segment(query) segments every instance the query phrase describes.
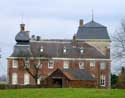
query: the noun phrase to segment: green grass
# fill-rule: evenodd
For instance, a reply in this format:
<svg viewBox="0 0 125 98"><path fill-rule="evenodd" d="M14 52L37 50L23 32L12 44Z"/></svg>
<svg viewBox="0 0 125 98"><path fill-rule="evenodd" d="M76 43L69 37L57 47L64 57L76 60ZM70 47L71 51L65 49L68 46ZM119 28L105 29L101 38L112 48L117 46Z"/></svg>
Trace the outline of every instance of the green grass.
<svg viewBox="0 0 125 98"><path fill-rule="evenodd" d="M63 88L61 89L57 88L51 89L53 88L41 88L39 89L14 89L4 90L0 90L0 98L125 98L125 90L115 89L108 90L106 89L92 89L76 88Z"/></svg>

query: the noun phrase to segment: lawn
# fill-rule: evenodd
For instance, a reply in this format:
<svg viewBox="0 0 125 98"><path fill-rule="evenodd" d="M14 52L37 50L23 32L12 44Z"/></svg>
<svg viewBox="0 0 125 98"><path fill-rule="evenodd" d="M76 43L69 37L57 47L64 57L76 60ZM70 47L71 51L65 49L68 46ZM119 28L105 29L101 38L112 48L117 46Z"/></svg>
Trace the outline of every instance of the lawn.
<svg viewBox="0 0 125 98"><path fill-rule="evenodd" d="M51 89L53 88L42 88L40 89L14 89L4 90L0 90L0 98L125 98L125 90L113 89L109 90L105 89L92 89L76 88L63 88L61 89L57 88Z"/></svg>

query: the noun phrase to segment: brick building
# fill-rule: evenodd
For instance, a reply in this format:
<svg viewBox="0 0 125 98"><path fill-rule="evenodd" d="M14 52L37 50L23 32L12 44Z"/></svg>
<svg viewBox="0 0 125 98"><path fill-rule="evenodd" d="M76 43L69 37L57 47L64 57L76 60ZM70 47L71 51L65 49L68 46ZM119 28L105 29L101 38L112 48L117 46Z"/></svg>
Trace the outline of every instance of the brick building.
<svg viewBox="0 0 125 98"><path fill-rule="evenodd" d="M61 39L51 39L47 40L45 39L41 39L39 36L35 37L34 35L30 37L30 32L25 30L25 24L21 24L20 27L20 32L16 35L15 39L17 43L14 47L13 53L8 58L8 76L9 84L16 85L32 85L36 84L32 76L26 70L25 65L26 67L25 60L27 57L29 62L29 63L28 67L34 75L35 72L34 67L34 63L40 65L39 69L39 73L40 75L37 82L38 84L45 85L49 87L89 87L106 88L110 88L110 61L111 63L110 56L110 39L108 35L107 29L108 28L98 23L93 20L85 24L84 24L83 20L80 20L79 25L77 32L73 37L72 39L63 40Z"/></svg>

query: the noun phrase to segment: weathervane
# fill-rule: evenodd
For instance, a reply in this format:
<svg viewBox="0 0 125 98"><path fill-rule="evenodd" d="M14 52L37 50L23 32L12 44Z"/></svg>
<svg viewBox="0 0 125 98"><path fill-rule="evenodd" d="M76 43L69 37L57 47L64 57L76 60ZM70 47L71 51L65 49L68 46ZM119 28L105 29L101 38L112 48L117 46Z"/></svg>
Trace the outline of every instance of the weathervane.
<svg viewBox="0 0 125 98"><path fill-rule="evenodd" d="M94 21L94 13L92 8L92 21Z"/></svg>
<svg viewBox="0 0 125 98"><path fill-rule="evenodd" d="M21 16L21 24L25 24L23 22L24 19L23 18L23 13Z"/></svg>

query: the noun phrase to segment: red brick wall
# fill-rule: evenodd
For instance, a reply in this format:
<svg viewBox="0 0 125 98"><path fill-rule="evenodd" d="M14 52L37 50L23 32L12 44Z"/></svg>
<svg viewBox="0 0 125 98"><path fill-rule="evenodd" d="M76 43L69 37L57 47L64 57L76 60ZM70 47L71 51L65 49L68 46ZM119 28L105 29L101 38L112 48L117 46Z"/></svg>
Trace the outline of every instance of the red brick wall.
<svg viewBox="0 0 125 98"><path fill-rule="evenodd" d="M96 61L96 66L94 67L90 67L90 61L82 61L84 62L84 66L86 70L87 70L92 74L94 74L96 79L97 79L96 83L97 85L95 86L100 87L99 85L100 81L100 74L102 73L106 75L106 88L110 87L109 86L109 82L110 68L110 62L107 62L106 69L101 71L100 68L100 61ZM8 59L8 70L9 82L11 85L12 77L12 73L15 72L18 74L18 84L23 85L24 83L24 73L26 72L24 68L24 65L22 60L18 60L18 68L12 68L12 59ZM48 60L43 60L45 61L41 61L42 67L40 70L40 72L42 75L43 76L47 76L57 68L63 68L63 60L55 60L54 63L54 67L53 69L49 69L48 66ZM79 61L77 60L73 61L69 61L69 64L70 68L79 68ZM30 60L31 66L30 64L30 69L33 73L34 72L32 64L34 63L33 59L31 62ZM31 84L35 84L34 80L30 75L30 82Z"/></svg>

